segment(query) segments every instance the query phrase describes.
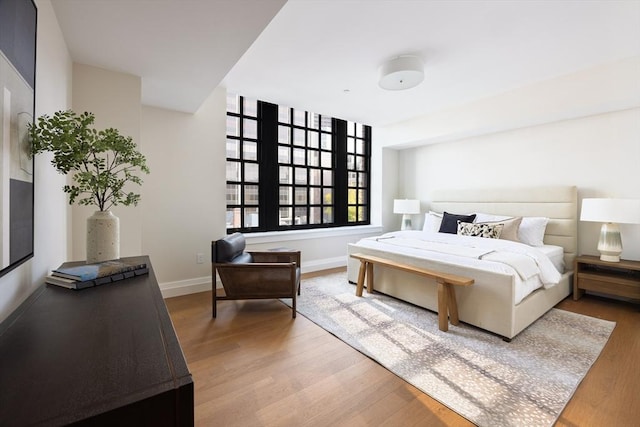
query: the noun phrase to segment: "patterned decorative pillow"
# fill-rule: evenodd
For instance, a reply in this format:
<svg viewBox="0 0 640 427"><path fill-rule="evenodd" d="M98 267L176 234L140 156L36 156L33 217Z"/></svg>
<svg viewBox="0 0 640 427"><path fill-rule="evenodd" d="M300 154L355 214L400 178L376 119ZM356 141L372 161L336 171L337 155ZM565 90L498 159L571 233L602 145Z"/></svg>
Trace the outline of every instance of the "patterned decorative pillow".
<svg viewBox="0 0 640 427"><path fill-rule="evenodd" d="M519 228L522 220L522 217L509 218L509 219L494 221L485 222L483 221L476 221L475 224L503 224L503 228L500 234L499 238L505 240L509 240L519 242L518 233Z"/></svg>
<svg viewBox="0 0 640 427"><path fill-rule="evenodd" d="M471 223L464 222L458 221L457 228L457 234L467 236L473 236L487 238L491 238L498 239L501 233L504 226L503 224Z"/></svg>

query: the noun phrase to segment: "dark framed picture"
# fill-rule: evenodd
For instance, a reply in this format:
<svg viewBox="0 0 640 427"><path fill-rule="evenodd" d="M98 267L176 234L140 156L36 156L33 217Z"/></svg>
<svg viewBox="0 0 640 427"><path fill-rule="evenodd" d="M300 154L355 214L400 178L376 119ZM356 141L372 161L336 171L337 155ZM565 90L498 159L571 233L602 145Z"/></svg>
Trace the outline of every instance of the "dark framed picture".
<svg viewBox="0 0 640 427"><path fill-rule="evenodd" d="M31 153L28 135L28 125L33 122L35 103L35 77L37 10L33 0L0 0L0 246L0 277L33 256L34 238L34 162Z"/></svg>

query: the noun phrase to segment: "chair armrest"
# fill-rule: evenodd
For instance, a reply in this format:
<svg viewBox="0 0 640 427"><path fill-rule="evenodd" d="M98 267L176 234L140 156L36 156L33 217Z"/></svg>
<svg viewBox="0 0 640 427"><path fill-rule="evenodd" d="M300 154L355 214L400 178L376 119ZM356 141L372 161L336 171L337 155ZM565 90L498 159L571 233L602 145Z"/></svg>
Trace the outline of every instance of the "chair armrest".
<svg viewBox="0 0 640 427"><path fill-rule="evenodd" d="M249 251L253 258L254 262L261 263L281 263L292 262L296 264L296 266L300 267L300 257L301 259L300 251Z"/></svg>
<svg viewBox="0 0 640 427"><path fill-rule="evenodd" d="M295 262L253 262L251 263L213 263L214 267L218 269L261 269L259 268L266 269L286 269L295 268Z"/></svg>

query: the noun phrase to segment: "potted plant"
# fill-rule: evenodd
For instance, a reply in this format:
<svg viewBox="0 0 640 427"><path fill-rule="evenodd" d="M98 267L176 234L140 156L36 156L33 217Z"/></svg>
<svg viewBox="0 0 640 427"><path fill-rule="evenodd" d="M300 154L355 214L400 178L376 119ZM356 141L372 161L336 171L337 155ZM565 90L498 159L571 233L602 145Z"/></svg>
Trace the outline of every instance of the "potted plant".
<svg viewBox="0 0 640 427"><path fill-rule="evenodd" d="M33 154L53 152L52 164L59 173L66 174L72 173L72 183L64 186L63 191L69 194L69 204L76 202L80 205L94 205L99 209L87 221L87 263L96 262L119 258L119 220L109 209L118 205L137 205L141 196L124 188L130 183L141 186L142 180L136 173L149 173L145 158L137 149L131 138L121 135L118 130L111 128L99 131L92 127L96 118L93 113L86 112L79 115L70 110L57 112L51 117L44 115L38 118L29 128Z"/></svg>

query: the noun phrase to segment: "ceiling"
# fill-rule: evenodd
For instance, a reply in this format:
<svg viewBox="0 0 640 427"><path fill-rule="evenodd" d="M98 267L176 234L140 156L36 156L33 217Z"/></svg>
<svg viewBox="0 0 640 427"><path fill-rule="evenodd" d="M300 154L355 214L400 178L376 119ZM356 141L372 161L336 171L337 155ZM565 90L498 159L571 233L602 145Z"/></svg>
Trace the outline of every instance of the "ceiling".
<svg viewBox="0 0 640 427"><path fill-rule="evenodd" d="M601 64L640 55L640 0L571 1L557 0L502 1L370 0L159 0L51 0L73 60L77 62L141 76L143 104L194 113L215 87L222 83L230 92L376 126L388 124L444 109ZM419 55L425 62L425 81L415 88L403 91L385 91L377 86L377 70L384 61L402 54Z"/></svg>
<svg viewBox="0 0 640 427"><path fill-rule="evenodd" d="M264 29L287 0L51 0L52 4L73 61L84 64L139 76L142 82L142 100L144 104L186 112L195 112Z"/></svg>

